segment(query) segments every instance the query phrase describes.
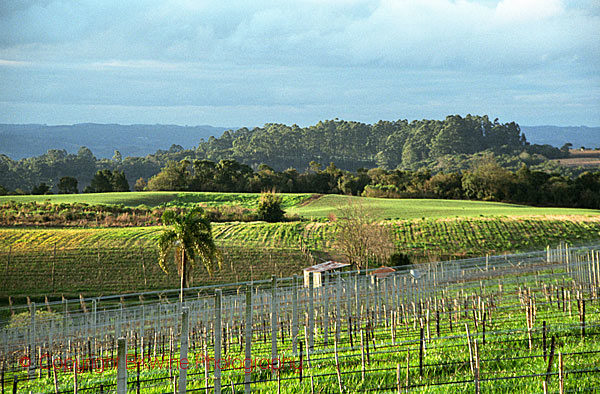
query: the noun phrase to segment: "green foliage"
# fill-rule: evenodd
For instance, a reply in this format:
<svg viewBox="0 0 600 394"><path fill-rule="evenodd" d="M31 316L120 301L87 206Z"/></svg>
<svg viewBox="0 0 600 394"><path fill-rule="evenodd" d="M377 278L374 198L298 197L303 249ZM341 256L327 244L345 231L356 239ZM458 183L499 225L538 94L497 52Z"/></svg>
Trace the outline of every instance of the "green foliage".
<svg viewBox="0 0 600 394"><path fill-rule="evenodd" d="M57 185L58 190L60 194L76 194L78 191L78 182L76 178L68 176L64 176L66 177L61 177L59 182Z"/></svg>
<svg viewBox="0 0 600 394"><path fill-rule="evenodd" d="M190 173L189 170L190 163L186 160L180 161L182 162L169 161L166 166L161 172L149 179L147 186L148 190L152 190L156 191L163 190L175 191L186 190L188 187Z"/></svg>
<svg viewBox="0 0 600 394"><path fill-rule="evenodd" d="M140 192L146 190L147 186L147 184L146 180L142 177L141 177L137 179L134 186L134 190L138 192Z"/></svg>
<svg viewBox="0 0 600 394"><path fill-rule="evenodd" d="M379 121L373 125L339 120L328 120L303 128L296 125L270 124L250 130L246 128L226 132L219 138L211 137L193 150L174 145L169 150L160 150L144 157L123 157L115 152L114 159L97 159L88 148L82 147L77 154L70 154L63 150L50 150L44 155L15 161L4 155L0 155L0 178L8 191L29 190L42 182L55 186L64 175L74 177L83 185L88 185L98 170L123 171L131 185L139 178L150 179L156 175L150 190L247 191L257 192L274 187L283 192L298 192L302 191L324 193L338 192L359 194L350 179L344 186L329 175L319 174L320 169L300 177L311 161L334 164L340 169L353 171L378 166L390 170L397 168L415 170L424 166L434 171L454 172L468 168L473 157L486 150L503 159L501 165L514 170L524 163L530 166L542 166L562 174L584 172L577 169L571 170L549 162L548 158L563 157L569 153L549 146L529 145L515 123L491 122L487 116L465 116L451 115L444 120L398 121ZM106 191L106 182L98 182L98 191ZM258 168L263 163L267 168ZM524 152L530 156L520 156Z"/></svg>
<svg viewBox="0 0 600 394"><path fill-rule="evenodd" d="M38 185L32 188L31 193L31 194L35 195L39 195L50 194L51 187L44 182L43 182Z"/></svg>
<svg viewBox="0 0 600 394"><path fill-rule="evenodd" d="M259 219L269 222L276 222L283 221L285 212L281 208L282 201L282 197L273 191L262 192L258 204L257 213Z"/></svg>
<svg viewBox="0 0 600 394"><path fill-rule="evenodd" d="M115 170L113 171L104 169L106 170L98 170L91 181L91 184L84 189L84 193L94 193L117 192L129 192L129 185L123 172Z"/></svg>
<svg viewBox="0 0 600 394"><path fill-rule="evenodd" d="M118 192L129 192L129 185L123 171L119 171L115 170L116 171L113 171L111 179L110 179L112 188L113 189L109 191Z"/></svg>
<svg viewBox="0 0 600 394"><path fill-rule="evenodd" d="M211 276L216 266L220 266L222 262L221 254L214 244L211 224L200 207L196 207L187 213L182 215L172 210L166 210L163 214L161 220L163 225L172 227L163 232L158 239L159 255L159 266L168 274L167 258L171 252L174 252L178 272L182 279L183 287L188 287L192 270L195 262L199 260Z"/></svg>
<svg viewBox="0 0 600 394"><path fill-rule="evenodd" d="M28 310L11 316L10 320L7 327L8 329L29 327L31 323L31 314ZM52 322L59 324L62 320L62 316L57 313L44 310L36 309L35 314L36 321L39 323L48 323Z"/></svg>

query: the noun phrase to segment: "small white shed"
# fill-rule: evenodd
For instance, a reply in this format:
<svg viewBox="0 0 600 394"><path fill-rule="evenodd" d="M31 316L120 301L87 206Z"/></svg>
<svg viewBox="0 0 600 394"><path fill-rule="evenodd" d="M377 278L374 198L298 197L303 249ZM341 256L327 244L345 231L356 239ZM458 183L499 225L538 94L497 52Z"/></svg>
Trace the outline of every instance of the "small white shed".
<svg viewBox="0 0 600 394"><path fill-rule="evenodd" d="M307 287L309 286L309 275L313 274L313 287L318 287L322 286L323 282L323 273L328 272L334 272L343 268L343 267L350 266L350 264L343 263L332 261L328 261L323 263L317 264L303 269L304 277L304 286Z"/></svg>

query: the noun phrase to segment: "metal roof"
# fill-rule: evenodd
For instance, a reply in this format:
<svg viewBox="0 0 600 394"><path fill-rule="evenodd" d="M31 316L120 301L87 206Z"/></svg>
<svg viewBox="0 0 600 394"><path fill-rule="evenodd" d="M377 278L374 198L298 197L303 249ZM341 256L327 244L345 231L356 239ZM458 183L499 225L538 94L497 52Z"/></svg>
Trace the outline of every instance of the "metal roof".
<svg viewBox="0 0 600 394"><path fill-rule="evenodd" d="M386 277L396 271L396 270L390 267L381 267L379 268L374 270L369 273L369 274L374 275L379 278L381 279Z"/></svg>
<svg viewBox="0 0 600 394"><path fill-rule="evenodd" d="M314 272L323 272L332 270L344 267L351 265L349 264L336 262L334 261L328 261L323 263L322 263L309 267L303 269L303 271Z"/></svg>

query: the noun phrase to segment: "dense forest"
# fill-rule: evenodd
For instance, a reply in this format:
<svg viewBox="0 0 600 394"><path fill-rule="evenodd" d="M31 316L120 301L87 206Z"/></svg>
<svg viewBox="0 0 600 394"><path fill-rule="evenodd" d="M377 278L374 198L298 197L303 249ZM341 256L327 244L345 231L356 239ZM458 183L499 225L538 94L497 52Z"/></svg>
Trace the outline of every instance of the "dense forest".
<svg viewBox="0 0 600 394"><path fill-rule="evenodd" d="M568 150L545 145L530 144L516 123L500 123L485 116L466 116L452 115L443 120L399 121L380 121L374 124L337 120L327 120L305 128L296 125L268 124L260 128L227 131L219 138L211 137L207 140L201 140L195 149L186 149L177 145L144 157L125 157L117 150L111 159L98 159L87 147L81 147L75 155L63 150L51 150L40 156L16 160L0 154L0 193L34 193L86 191L97 192L138 188L185 190L256 191L273 186L283 191L362 194L365 186L369 185L368 193L375 194L402 195L406 188L396 183L397 189L384 189L393 183L366 176L370 169L392 173L456 174L461 177L468 171L472 171L484 158L493 157L493 161L506 170L516 171L525 166L532 171L539 171L573 179L584 171L565 169L548 160L568 156ZM164 174L178 169L189 175L171 186L164 182ZM330 164L328 168L347 175L326 181L314 176L324 173L321 167ZM262 179L267 172L274 174L268 177L287 177L285 186L279 181ZM358 182L363 188L350 187L342 185ZM472 198L467 191L462 191L461 196ZM213 178L203 178L203 173L210 173ZM492 199L507 199L495 195ZM382 187L386 192L373 190Z"/></svg>

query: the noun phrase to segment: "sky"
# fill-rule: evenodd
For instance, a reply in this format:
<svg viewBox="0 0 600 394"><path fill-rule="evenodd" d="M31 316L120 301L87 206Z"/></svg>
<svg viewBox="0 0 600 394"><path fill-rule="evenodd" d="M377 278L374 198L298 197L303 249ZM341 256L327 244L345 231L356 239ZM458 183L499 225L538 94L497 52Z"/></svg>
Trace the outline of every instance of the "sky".
<svg viewBox="0 0 600 394"><path fill-rule="evenodd" d="M132 124L136 123L252 127L274 122L306 126L325 119L337 118L372 123L382 119L441 119L450 114L486 114L503 122L515 121L522 125L577 125L600 126L600 2L596 0L333 0L279 1L257 0L151 0L145 1L99 0L1 0L0 5L0 123L70 124L87 122Z"/></svg>

